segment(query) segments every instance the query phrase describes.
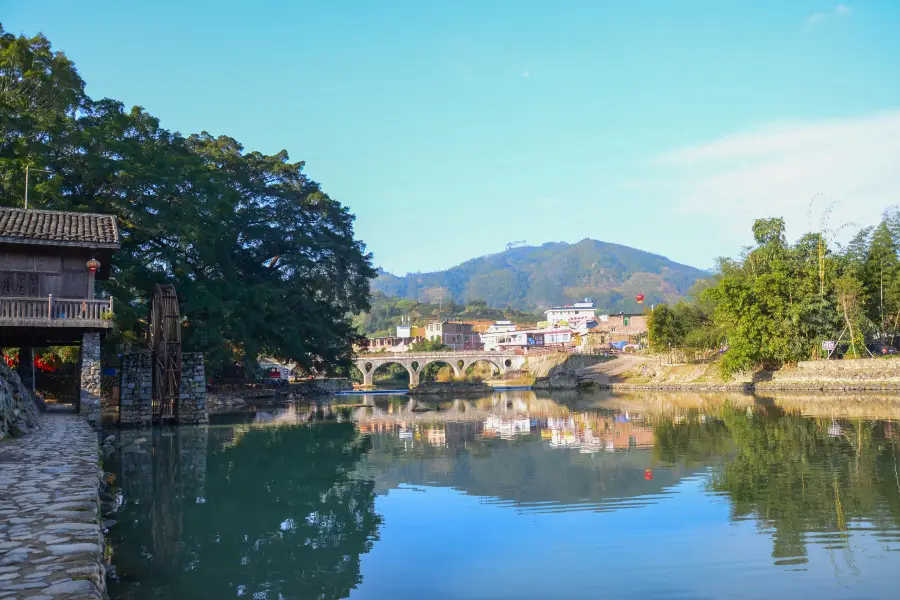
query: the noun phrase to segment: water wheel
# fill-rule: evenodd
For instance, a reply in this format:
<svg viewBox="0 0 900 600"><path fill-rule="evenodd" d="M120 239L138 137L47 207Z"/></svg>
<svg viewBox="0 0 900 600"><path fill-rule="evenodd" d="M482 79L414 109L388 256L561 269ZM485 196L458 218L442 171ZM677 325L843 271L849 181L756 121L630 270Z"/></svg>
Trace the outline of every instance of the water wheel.
<svg viewBox="0 0 900 600"><path fill-rule="evenodd" d="M154 286L148 321L149 344L152 355L152 407L154 422L176 419L180 394L181 372L181 323L178 299L174 286L167 284Z"/></svg>

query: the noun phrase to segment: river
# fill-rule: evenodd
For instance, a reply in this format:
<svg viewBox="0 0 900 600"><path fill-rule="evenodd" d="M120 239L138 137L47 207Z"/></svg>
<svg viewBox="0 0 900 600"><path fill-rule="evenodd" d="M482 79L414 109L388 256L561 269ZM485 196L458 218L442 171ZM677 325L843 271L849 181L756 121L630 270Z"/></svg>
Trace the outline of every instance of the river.
<svg viewBox="0 0 900 600"><path fill-rule="evenodd" d="M252 598L257 599L351 599L744 598L895 598L900 587L900 400L876 396L763 398L738 395L560 393L506 392L475 400L411 401L404 396L352 397L212 417L210 427L116 433L124 444L143 436L147 441L124 447L103 467L115 474L119 505L109 536L115 573L108 582L112 599Z"/></svg>

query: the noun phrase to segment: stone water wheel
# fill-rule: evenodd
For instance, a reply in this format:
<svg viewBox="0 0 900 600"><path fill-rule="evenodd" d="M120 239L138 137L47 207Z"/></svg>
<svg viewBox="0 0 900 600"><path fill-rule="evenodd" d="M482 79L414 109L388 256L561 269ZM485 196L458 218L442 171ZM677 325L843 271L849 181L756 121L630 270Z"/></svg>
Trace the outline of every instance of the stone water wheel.
<svg viewBox="0 0 900 600"><path fill-rule="evenodd" d="M181 322L178 299L174 286L167 284L154 286L148 318L148 341L152 356L152 408L154 421L159 422L176 418L178 411L178 402L180 394L182 365L181 352Z"/></svg>

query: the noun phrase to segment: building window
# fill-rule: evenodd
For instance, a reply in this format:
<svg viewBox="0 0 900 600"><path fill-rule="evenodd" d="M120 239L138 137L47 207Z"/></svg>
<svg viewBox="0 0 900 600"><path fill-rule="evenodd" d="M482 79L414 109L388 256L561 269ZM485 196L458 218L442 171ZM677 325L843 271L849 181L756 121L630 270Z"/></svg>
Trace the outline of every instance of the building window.
<svg viewBox="0 0 900 600"><path fill-rule="evenodd" d="M626 316L626 317L623 318L623 323L625 327L629 326L630 322L630 318Z"/></svg>

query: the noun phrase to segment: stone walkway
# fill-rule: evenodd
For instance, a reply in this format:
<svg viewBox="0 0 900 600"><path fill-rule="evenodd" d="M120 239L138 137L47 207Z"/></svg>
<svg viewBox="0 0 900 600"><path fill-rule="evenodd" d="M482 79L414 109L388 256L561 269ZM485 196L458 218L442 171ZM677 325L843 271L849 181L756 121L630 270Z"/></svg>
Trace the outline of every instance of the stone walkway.
<svg viewBox="0 0 900 600"><path fill-rule="evenodd" d="M102 562L104 545L99 504L100 469L97 437L82 417L70 414L43 414L40 419L40 429L25 437L0 441L0 600L24 598L48 600L99 599L105 596L105 569Z"/></svg>

